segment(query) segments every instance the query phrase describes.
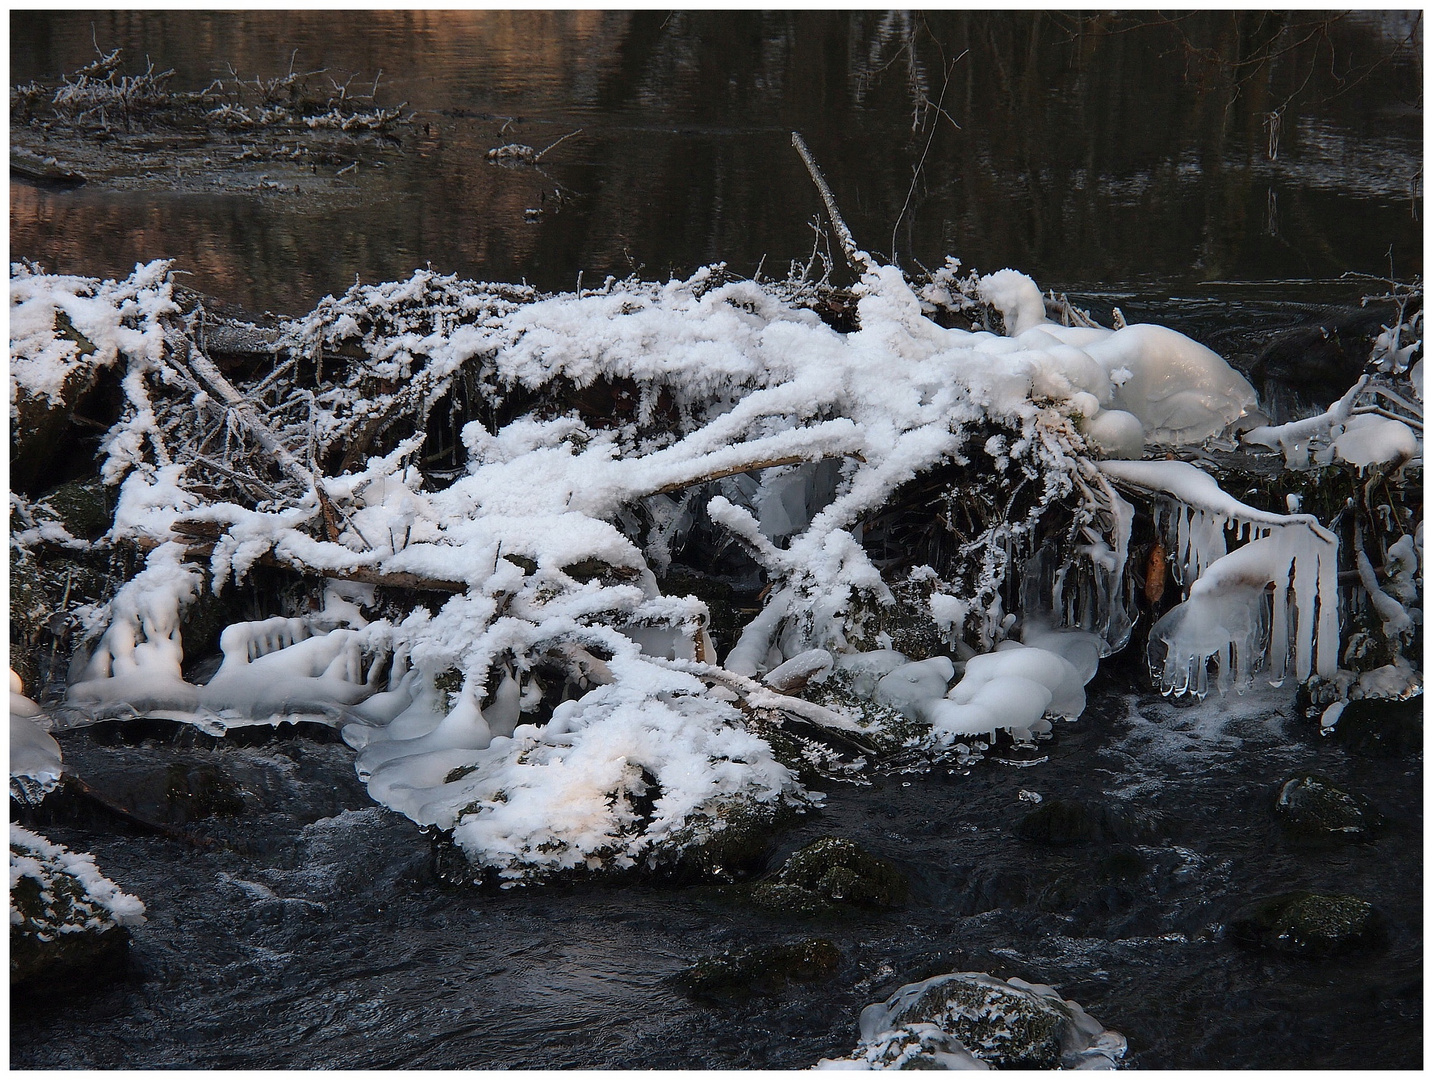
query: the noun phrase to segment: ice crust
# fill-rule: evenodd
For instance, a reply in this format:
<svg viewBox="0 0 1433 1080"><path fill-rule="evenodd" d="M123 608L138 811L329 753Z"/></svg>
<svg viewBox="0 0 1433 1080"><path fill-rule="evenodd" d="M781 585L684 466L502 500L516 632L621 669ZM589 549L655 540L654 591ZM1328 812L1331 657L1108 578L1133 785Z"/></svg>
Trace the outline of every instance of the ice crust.
<svg viewBox="0 0 1433 1080"><path fill-rule="evenodd" d="M12 795L17 793L27 800L37 802L59 785L64 770L60 746L45 728L49 721L38 704L23 694L23 684L19 676L11 669L9 749L10 776Z"/></svg>
<svg viewBox="0 0 1433 1080"><path fill-rule="evenodd" d="M151 264L116 286L17 270L12 282L14 385L46 394L69 366L128 358L126 418L107 437L106 480L122 483L112 536L160 543L96 623L105 627L70 688L66 706L83 718L147 713L196 721L212 729L305 716L340 725L374 798L451 835L473 861L516 881L530 872L653 861L722 831L743 806L765 812L809 798L746 721L751 709L854 730L854 715L778 692L843 671L858 690L951 738L1007 730L1027 740L1083 708L1083 682L1130 634L1125 568L1134 512L1112 483L1142 484L1181 508L1189 582L1218 564L1209 523L1221 514L1279 540L1262 569L1286 559L1293 667L1321 671L1336 607L1304 527L1249 516L1213 484L1155 464L1090 458L1205 440L1253 407L1249 385L1210 350L1164 327L1074 328L1050 320L1034 281L1009 269L981 280L982 295L1005 313L1008 335L939 327L897 268L876 267L857 286L859 331L843 334L758 282L721 280L717 267L662 284L632 282L521 302L424 270L406 282L357 287L286 328L288 347L306 356L359 343L363 375L435 401L465 369L505 392L626 378L669 395L673 420L652 428L655 393L643 397L637 422L590 429L575 415L523 416L492 432L474 420L461 431L467 466L449 487L431 492L412 460L420 435L295 498L247 507L197 496L183 462L168 460L146 396L145 365L158 357L169 296L164 264ZM961 679L944 656L913 664L890 648L859 654L846 635L855 606L889 604L892 592L858 538L862 519L885 506L900 486L944 463L965 464L974 448L1044 486L1040 499L1086 506L1074 568L1045 559L1021 608L1027 642L993 653L1015 622L1002 588L1016 541L992 534L972 592L934 591L928 611L966 662ZM268 555L316 574L410 574L463 587L442 606L368 623L359 600L335 597L311 617L235 624L222 635L222 666L206 684L185 680L180 627L207 574L186 559L171 527L179 518L219 528L206 579L216 592ZM751 554L773 585L765 605L718 667L699 600L660 595L655 574L699 511ZM313 405L302 438L340 431L340 414L377 411L357 376ZM1201 615L1249 613L1253 603L1223 571L1189 601ZM89 359L73 354L56 328L62 310L97 348ZM1174 630L1174 654L1198 652L1212 635ZM337 539L316 539L325 501L339 510ZM1318 661L1311 661L1313 596L1319 597Z"/></svg>

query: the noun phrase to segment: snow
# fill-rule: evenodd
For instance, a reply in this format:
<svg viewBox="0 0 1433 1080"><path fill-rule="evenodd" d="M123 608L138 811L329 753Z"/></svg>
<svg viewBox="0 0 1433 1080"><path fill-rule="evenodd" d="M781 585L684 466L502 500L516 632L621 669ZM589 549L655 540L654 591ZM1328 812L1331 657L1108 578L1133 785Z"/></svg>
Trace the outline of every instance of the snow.
<svg viewBox="0 0 1433 1080"><path fill-rule="evenodd" d="M1399 464L1421 456L1421 442L1408 425L1400 421L1369 414L1352 416L1332 443L1333 452L1340 459L1360 468L1376 465Z"/></svg>
<svg viewBox="0 0 1433 1080"><path fill-rule="evenodd" d="M125 893L99 872L93 855L74 852L12 822L10 828L10 922L13 929L36 934L43 940L53 940L56 935L105 930L116 925L130 927L144 925L144 904L137 898ZM17 908L15 898L16 886L27 877L38 884L42 911L27 914ZM82 891L78 897L57 893L56 880L63 877L74 879Z"/></svg>

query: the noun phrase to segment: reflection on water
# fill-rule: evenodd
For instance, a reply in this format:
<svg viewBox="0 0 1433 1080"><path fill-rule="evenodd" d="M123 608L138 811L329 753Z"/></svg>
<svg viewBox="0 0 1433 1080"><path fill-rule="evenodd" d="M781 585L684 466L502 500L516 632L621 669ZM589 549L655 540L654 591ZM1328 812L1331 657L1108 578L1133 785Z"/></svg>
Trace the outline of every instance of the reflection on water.
<svg viewBox="0 0 1433 1080"><path fill-rule="evenodd" d="M172 256L198 289L253 307L297 311L353 282L399 278L422 264L480 279L521 280L554 290L636 270L653 277L724 259L739 273L780 273L811 256L817 197L788 140L791 129L806 135L860 243L911 268L955 254L979 269L1016 265L1056 288L1139 281L1168 289L1207 281L1331 278L1347 270L1410 275L1421 271L1421 26L1416 13L1274 15L1228 11L1175 17L1035 13L366 11L103 12L12 12L11 80L52 78L93 59L94 41L176 71L176 87L199 90L232 68L246 78L325 68L325 78L378 78L381 104L407 103L415 122L380 165L325 179L323 193L237 191L158 174L61 191L11 184L12 253L64 272L123 274L138 260ZM483 160L488 149L513 140L540 148L580 128L535 169L502 169ZM45 144L35 128L16 137Z"/></svg>

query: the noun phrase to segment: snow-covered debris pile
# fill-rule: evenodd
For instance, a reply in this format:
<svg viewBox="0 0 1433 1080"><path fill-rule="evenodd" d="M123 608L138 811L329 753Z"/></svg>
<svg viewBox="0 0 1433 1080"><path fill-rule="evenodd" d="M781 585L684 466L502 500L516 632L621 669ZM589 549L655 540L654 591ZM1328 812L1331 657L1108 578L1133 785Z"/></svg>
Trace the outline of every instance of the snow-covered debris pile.
<svg viewBox="0 0 1433 1080"><path fill-rule="evenodd" d="M421 271L405 282L356 287L285 326L269 359L218 361L204 350L203 311L177 312L164 263L139 267L128 282L99 284L14 268L16 398L123 363L124 410L105 437L102 477L120 488L107 543L148 551L144 569L88 613L67 702L72 720L147 714L190 720L215 730L300 716L340 725L373 796L454 839L476 866L517 882L564 869L658 865L810 801L795 773L835 769L837 756L918 747L968 760L998 735L1029 743L1079 715L1099 658L1126 645L1138 613L1130 551L1137 501L1161 504L1190 611L1170 633L1169 688L1201 691L1210 656L1241 678L1268 654L1265 587L1219 569L1235 556L1289 591L1273 617L1273 673L1327 674L1338 639L1336 541L1313 519L1243 507L1190 465L1120 463L1153 447L1163 456L1222 433L1254 407L1248 382L1202 346L1165 328L1059 323L1030 279L1013 271L959 280L954 261L918 293L896 268L872 267L855 289L857 329L841 332L824 321L811 283L732 280L717 266L666 284L626 281L555 297ZM217 643L222 663L196 666L194 612L265 566L327 580L258 619L235 612ZM683 581L754 615L738 631ZM940 306L976 323L946 328L931 317ZM1251 542L1229 554L1225 524Z"/></svg>
<svg viewBox="0 0 1433 1080"><path fill-rule="evenodd" d="M1013 978L1007 981L983 973L957 972L902 986L887 1002L869 1005L860 1016L861 1042L849 1058L821 1060L819 1068L858 1070L887 1069L1114 1069L1125 1053L1126 1041L1118 1032L1107 1030L1075 1002L1063 999L1053 987Z"/></svg>
<svg viewBox="0 0 1433 1080"><path fill-rule="evenodd" d="M98 871L93 855L75 853L13 823L10 827L10 956L12 984L43 974L52 975L65 970L92 966L117 950L122 951L128 939L127 928L144 924L144 903L121 890Z"/></svg>

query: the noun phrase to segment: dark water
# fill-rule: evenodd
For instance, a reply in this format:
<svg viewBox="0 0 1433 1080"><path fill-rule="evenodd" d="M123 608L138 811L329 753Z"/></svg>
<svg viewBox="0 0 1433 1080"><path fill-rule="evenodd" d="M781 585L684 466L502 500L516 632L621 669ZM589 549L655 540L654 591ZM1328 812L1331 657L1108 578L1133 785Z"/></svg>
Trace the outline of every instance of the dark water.
<svg viewBox="0 0 1433 1080"><path fill-rule="evenodd" d="M298 312L353 282L401 278L418 266L557 289L636 271L656 277L724 258L736 272L777 274L811 254L818 199L788 140L793 129L807 136L859 241L911 268L954 254L984 271L1011 264L1095 307L1171 324L1246 359L1270 331L1369 290L1338 275L1421 273L1421 30L1412 14L1266 16L1224 11L1179 17L939 13L301 12L12 12L11 81L55 77L117 44L196 90L233 68L250 80L297 68L380 81L379 103L407 102L416 119L396 146L353 145L359 170L318 174L239 168L216 146L213 167L137 170L123 152L76 190L11 183L11 253L68 273L126 274L136 260L173 257L198 289L251 308ZM1082 721L1062 728L1046 764L832 789L825 810L780 837L771 864L816 835L845 835L900 864L915 885L905 909L816 924L761 914L707 890L626 883L484 894L438 884L428 847L407 821L369 802L344 747L297 738L260 747L99 746L83 731L62 737L68 763L91 783L216 764L243 788L243 814L194 823L219 844L202 849L61 805L42 826L53 839L96 854L102 870L149 906L127 982L55 1005L14 1001L10 1062L17 1067L689 1067L800 1068L852 1049L859 1009L907 982L954 969L1052 983L1130 1041L1129 1063L1145 1068L1410 1068L1421 1064L1421 757L1362 758L1293 717L1287 696L1178 709L1128 698L1109 680ZM1299 888L1355 893L1375 902L1391 926L1386 948L1324 962L1240 951L1221 927L1249 899ZM845 958L835 978L770 997L701 1004L680 995L668 977L702 954L811 937L830 938ZM1314 852L1288 843L1269 811L1280 782L1308 768L1370 798L1390 822L1370 843ZM1050 850L1017 839L1021 789L1140 812L1156 823L1146 835ZM542 147L581 127L534 170L499 169L482 158L509 140ZM43 130L11 134L45 149Z"/></svg>
<svg viewBox="0 0 1433 1080"><path fill-rule="evenodd" d="M1312 287L1320 300L1358 295L1327 283L1347 271L1409 277L1422 271L1421 25L1418 13L1267 15L1247 12L1079 17L1069 13L473 12L43 12L11 12L11 80L52 79L94 58L94 42L176 72L174 87L198 91L233 70L246 80L325 69L312 83L379 80L378 102L407 105L415 124L380 156L355 143L356 171L226 167L234 146L176 166L118 151L92 183L67 192L11 183L11 252L64 272L124 275L138 259L175 258L195 288L253 308L298 312L355 281L396 280L428 262L443 272L564 289L611 274L663 276L725 259L736 272L784 275L791 261L810 259L819 200L788 139L799 129L823 166L859 243L912 269L955 255L983 271L1014 265L1047 286L1078 291L1119 284L1158 296L1211 288L1210 282L1284 282L1285 297ZM484 162L486 150L514 140L539 149L580 128L535 169L505 169ZM65 152L36 126L14 136L43 152ZM284 189L257 189L257 174Z"/></svg>
<svg viewBox="0 0 1433 1080"><path fill-rule="evenodd" d="M10 1064L16 1067L385 1068L803 1068L855 1046L858 1010L904 983L949 970L980 970L1052 984L1130 1040L1129 1065L1147 1068L1417 1068L1421 1061L1421 759L1362 758L1294 717L1288 690L1187 708L1112 693L1106 685L1077 724L1063 725L1045 763L1023 769L986 761L967 776L886 778L872 786L832 788L825 808L779 838L771 863L818 835L845 835L903 868L914 888L904 909L821 922L768 915L707 889L621 884L489 892L448 888L433 880L431 856L406 819L370 804L352 775L347 748L292 738L260 747L96 746L83 731L62 738L67 762L94 785L136 791L138 778L173 766L219 766L246 791L242 816L204 818L190 828L221 843L207 850L148 835L59 804L43 829L53 839L96 853L100 867L147 903L149 924L136 932L128 981L54 1005L13 1002ZM1389 921L1387 946L1325 961L1242 951L1223 937L1224 923L1248 901L1299 888L1369 897ZM681 995L669 978L701 955L817 937L834 942L844 958L834 978L779 994L701 1003ZM1388 821L1371 842L1330 849L1303 849L1282 835L1270 811L1282 780L1307 769L1370 797ZM1014 827L1032 807L1020 791L1082 801L1125 822L1106 837L1061 849L1019 840Z"/></svg>

